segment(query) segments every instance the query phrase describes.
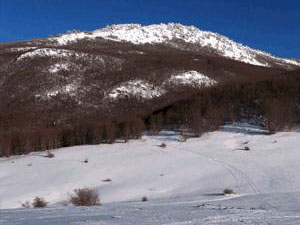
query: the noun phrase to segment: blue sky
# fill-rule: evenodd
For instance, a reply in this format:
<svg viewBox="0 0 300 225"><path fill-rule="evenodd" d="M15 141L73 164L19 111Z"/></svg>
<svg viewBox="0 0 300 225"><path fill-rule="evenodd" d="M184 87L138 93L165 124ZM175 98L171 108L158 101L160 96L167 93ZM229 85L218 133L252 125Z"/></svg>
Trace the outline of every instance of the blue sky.
<svg viewBox="0 0 300 225"><path fill-rule="evenodd" d="M40 38L58 34L72 29L87 30L92 30L103 27L109 24L124 23L135 23L148 24L166 22L176 22L188 25L194 25L203 30L208 30L220 33L246 45L266 51L278 56L300 59L300 1L296 0L203 0L0 0L0 43L19 40L26 40L34 38Z"/></svg>

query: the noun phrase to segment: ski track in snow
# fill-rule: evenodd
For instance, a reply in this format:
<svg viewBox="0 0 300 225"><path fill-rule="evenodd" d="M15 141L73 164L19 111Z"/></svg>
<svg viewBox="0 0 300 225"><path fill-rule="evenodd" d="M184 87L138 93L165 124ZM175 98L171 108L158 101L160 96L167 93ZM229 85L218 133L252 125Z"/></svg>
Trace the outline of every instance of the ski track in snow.
<svg viewBox="0 0 300 225"><path fill-rule="evenodd" d="M183 149L178 147L174 147L174 149L191 153L201 157L207 158L207 159L215 162L220 165L224 167L224 169L228 171L232 176L236 183L238 193L247 193L247 191L241 189L242 184L246 184L250 188L254 195L261 195L262 193L253 180L245 173L242 170L231 164L221 160L220 159L212 158L201 153L192 151L188 149ZM274 209L276 209L276 207L272 205L265 201L264 203Z"/></svg>

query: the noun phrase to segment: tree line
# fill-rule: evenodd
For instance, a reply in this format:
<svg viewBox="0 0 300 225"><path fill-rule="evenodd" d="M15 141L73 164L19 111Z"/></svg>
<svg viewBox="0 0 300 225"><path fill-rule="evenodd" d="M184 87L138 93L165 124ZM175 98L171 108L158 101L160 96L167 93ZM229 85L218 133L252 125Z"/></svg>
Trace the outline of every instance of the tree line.
<svg viewBox="0 0 300 225"><path fill-rule="evenodd" d="M178 100L174 97L172 102L159 108L147 107L147 112L141 113L136 110L145 104L138 99L130 99L128 104L120 104L120 107L110 108L115 111L108 114L83 112L75 109L67 104L60 104L58 108L39 105L39 108L44 107L43 113L34 113L31 107L23 107L16 109L7 107L0 110L0 156L7 156L25 154L32 152L77 145L112 143L118 140L128 141L130 139L140 138L145 130L152 130L154 134L158 134L160 130L167 126L176 127L189 131L199 137L202 133L215 130L225 123L244 121L254 123L266 128L270 134L282 130L291 128L296 123L300 123L300 82L299 73L291 75L280 75L265 79L260 79L253 77L246 79L234 79L225 81L213 87L202 88L183 99Z"/></svg>

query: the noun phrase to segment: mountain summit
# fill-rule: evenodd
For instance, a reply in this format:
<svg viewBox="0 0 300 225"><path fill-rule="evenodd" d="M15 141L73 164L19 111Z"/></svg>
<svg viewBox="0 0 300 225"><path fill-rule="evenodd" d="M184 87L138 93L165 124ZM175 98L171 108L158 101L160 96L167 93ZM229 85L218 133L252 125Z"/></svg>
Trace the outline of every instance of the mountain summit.
<svg viewBox="0 0 300 225"><path fill-rule="evenodd" d="M211 32L203 31L193 26L185 26L180 24L168 23L169 24L164 24L143 26L139 24L128 24L114 25L101 29L96 30L92 32L77 32L65 34L59 37L51 39L56 41L60 45L65 45L84 39L90 39L103 38L115 41L124 42L129 42L137 45L142 44L153 44L164 43L176 48L185 49L184 43L192 44L194 45L193 50L198 50L201 48L206 48L221 56L254 65L270 67L273 65L276 66L284 66L293 65L300 66L300 63L295 60L291 60L273 57L272 55L258 50L256 50L235 42L228 38L219 34ZM183 42L183 43L176 43L176 41Z"/></svg>

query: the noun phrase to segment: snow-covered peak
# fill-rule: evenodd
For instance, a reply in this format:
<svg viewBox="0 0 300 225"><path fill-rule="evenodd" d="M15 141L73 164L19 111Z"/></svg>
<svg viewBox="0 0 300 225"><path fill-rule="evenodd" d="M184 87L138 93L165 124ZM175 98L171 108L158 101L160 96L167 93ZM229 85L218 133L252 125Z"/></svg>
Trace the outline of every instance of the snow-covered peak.
<svg viewBox="0 0 300 225"><path fill-rule="evenodd" d="M168 43L174 40L180 40L191 44L195 44L200 47L207 47L213 50L219 55L239 61L254 65L263 66L270 66L269 61L262 58L266 58L270 60L275 60L275 64L290 64L300 66L300 63L294 60L286 60L274 57L267 53L247 47L219 34L200 30L194 26L189 26L173 23L166 24L160 24L143 26L139 24L127 24L113 25L87 33L88 32L78 32L65 34L59 37L53 38L50 39L57 41L59 45L64 45L84 39L88 39L103 38L116 41L125 42L129 42L135 44L145 44Z"/></svg>
<svg viewBox="0 0 300 225"><path fill-rule="evenodd" d="M95 33L99 34L103 37L115 40L127 41L135 44L156 43L161 43L173 40L174 39L181 39L191 43L196 43L197 39L193 36L196 32L200 32L209 33L209 32L200 31L200 30L193 26L184 26L180 24L168 23L170 24L164 24L143 26L138 24L133 24L115 25L109 26L103 29L96 30Z"/></svg>

